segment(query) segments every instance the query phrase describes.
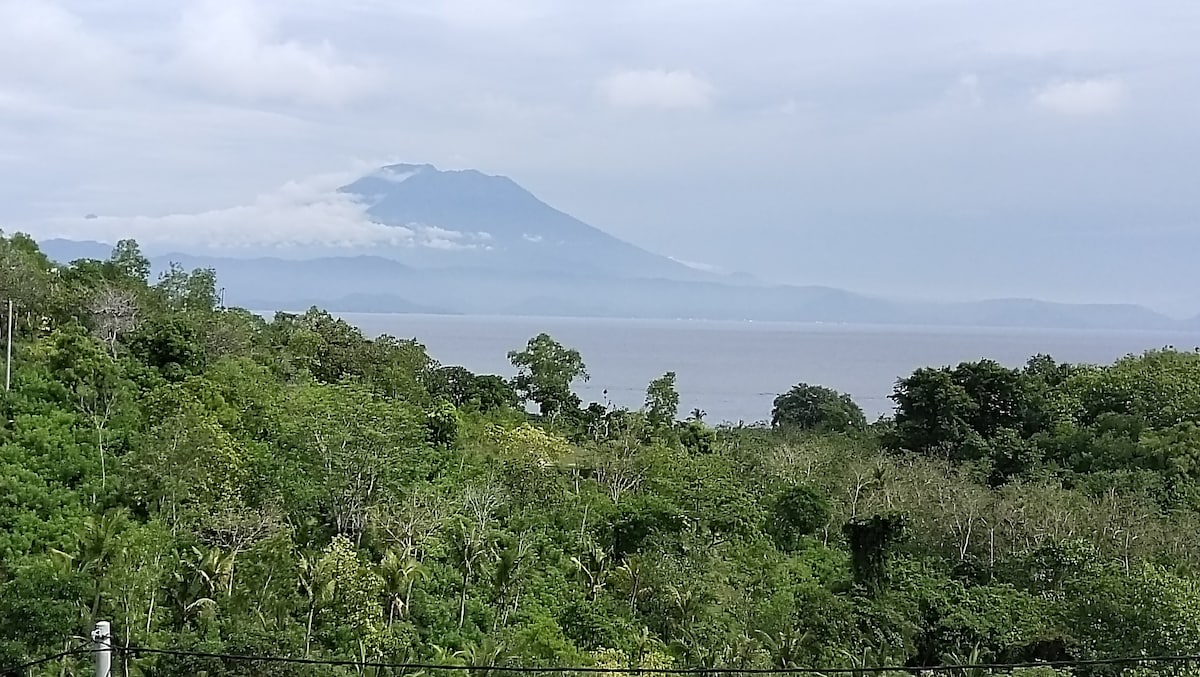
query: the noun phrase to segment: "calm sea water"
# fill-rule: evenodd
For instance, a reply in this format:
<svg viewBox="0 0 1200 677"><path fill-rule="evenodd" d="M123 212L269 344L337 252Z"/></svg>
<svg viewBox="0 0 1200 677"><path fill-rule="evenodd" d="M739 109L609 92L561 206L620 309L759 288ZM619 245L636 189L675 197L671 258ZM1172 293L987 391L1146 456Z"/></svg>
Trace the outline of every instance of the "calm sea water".
<svg viewBox="0 0 1200 677"><path fill-rule="evenodd" d="M1017 367L1033 354L1048 353L1060 361L1106 363L1128 354L1168 346L1189 350L1200 345L1200 334L1157 332L1107 332L1055 330L924 328L748 322L359 314L341 315L369 335L388 334L404 338L417 338L440 363L461 365L477 373L513 374L506 355L543 330L565 345L580 350L592 378L575 389L585 402L608 400L619 406L641 407L647 382L669 371L677 372L682 414L700 407L710 422L754 422L769 418L773 398L799 381L824 385L850 394L871 418L892 411L889 395L896 380L923 366L936 366L986 358Z"/></svg>

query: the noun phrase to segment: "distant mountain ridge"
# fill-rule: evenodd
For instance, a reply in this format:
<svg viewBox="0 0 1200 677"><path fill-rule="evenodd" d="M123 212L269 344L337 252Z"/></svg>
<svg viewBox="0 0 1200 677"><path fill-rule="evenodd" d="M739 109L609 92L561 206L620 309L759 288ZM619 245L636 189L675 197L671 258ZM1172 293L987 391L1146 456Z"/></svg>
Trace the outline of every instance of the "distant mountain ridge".
<svg viewBox="0 0 1200 677"><path fill-rule="evenodd" d="M383 167L339 189L364 205L368 219L396 231L388 242L352 247L320 247L306 251L309 258L279 255L249 256L215 248L193 252L148 251L158 271L173 261L190 268L215 268L228 303L260 310L293 309L316 305L343 312L455 313L794 321L805 322L1101 329L1200 330L1200 319L1176 320L1139 306L1111 304L1062 304L1029 299L997 299L974 302L940 303L885 299L827 287L764 285L747 276L700 270L613 237L545 203L507 177L487 175L474 170L442 171L431 165L400 164ZM107 257L112 246L96 242L45 239L41 244L50 257L60 260Z"/></svg>
<svg viewBox="0 0 1200 677"><path fill-rule="evenodd" d="M314 305L342 312L516 315L782 321L860 324L1045 328L1109 330L1200 330L1194 321L1178 321L1136 305L1065 304L1026 299L1001 299L972 302L938 303L882 299L833 288L813 286L746 286L658 279L626 279L581 273L547 276L544 272L507 273L475 268L419 269L388 258L373 256L331 257L301 261L277 258L238 259L194 256L176 253L153 258L156 273L173 261L187 268L215 268L227 303L262 311L302 309ZM58 240L42 243L48 254L57 259L107 257L109 245Z"/></svg>

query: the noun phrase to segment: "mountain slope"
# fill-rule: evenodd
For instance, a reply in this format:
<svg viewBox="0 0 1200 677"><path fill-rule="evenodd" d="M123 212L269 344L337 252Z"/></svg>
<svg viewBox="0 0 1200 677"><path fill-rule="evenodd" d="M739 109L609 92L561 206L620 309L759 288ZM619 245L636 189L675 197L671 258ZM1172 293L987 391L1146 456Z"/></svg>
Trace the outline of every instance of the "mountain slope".
<svg viewBox="0 0 1200 677"><path fill-rule="evenodd" d="M340 189L368 205L367 214L371 219L382 224L414 231L414 246L392 246L372 249L376 253L419 267L465 266L514 271L580 272L621 277L657 277L698 280L719 278L711 273L699 271L616 238L550 206L507 177L487 175L474 170L441 171L431 165L400 165L387 166Z"/></svg>

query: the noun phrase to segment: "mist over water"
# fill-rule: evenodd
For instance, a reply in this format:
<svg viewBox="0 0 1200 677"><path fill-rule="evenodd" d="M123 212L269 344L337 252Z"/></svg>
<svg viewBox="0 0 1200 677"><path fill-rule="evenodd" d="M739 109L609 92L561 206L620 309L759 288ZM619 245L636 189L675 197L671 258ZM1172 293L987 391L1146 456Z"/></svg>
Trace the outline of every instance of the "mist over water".
<svg viewBox="0 0 1200 677"><path fill-rule="evenodd" d="M824 385L850 394L872 420L893 410L889 396L896 380L923 366L936 366L986 358L1017 367L1034 354L1046 353L1063 362L1107 363L1128 354L1169 346L1188 351L1200 345L1200 333L1078 331L980 328L976 329L673 320L638 320L581 318L356 314L339 315L372 336L384 333L403 338L417 338L441 364L458 364L478 373L513 374L507 351L522 348L530 337L542 332L581 352L592 379L575 389L585 402L610 400L615 406L641 407L647 382L667 371L677 371L681 416L696 408L706 411L709 423L768 420L773 398L798 382Z"/></svg>

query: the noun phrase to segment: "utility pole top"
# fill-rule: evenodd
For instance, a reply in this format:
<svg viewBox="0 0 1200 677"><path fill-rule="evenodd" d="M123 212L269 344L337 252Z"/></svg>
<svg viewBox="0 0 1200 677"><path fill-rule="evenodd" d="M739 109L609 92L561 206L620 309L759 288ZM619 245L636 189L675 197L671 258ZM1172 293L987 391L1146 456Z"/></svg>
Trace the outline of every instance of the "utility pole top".
<svg viewBox="0 0 1200 677"><path fill-rule="evenodd" d="M97 621L91 635L94 646L95 666L95 677L111 677L111 667L112 645L111 624L107 621Z"/></svg>
<svg viewBox="0 0 1200 677"><path fill-rule="evenodd" d="M12 299L8 299L7 327L7 341L5 371L5 390L11 390L11 373L13 333L13 321L14 303Z"/></svg>

